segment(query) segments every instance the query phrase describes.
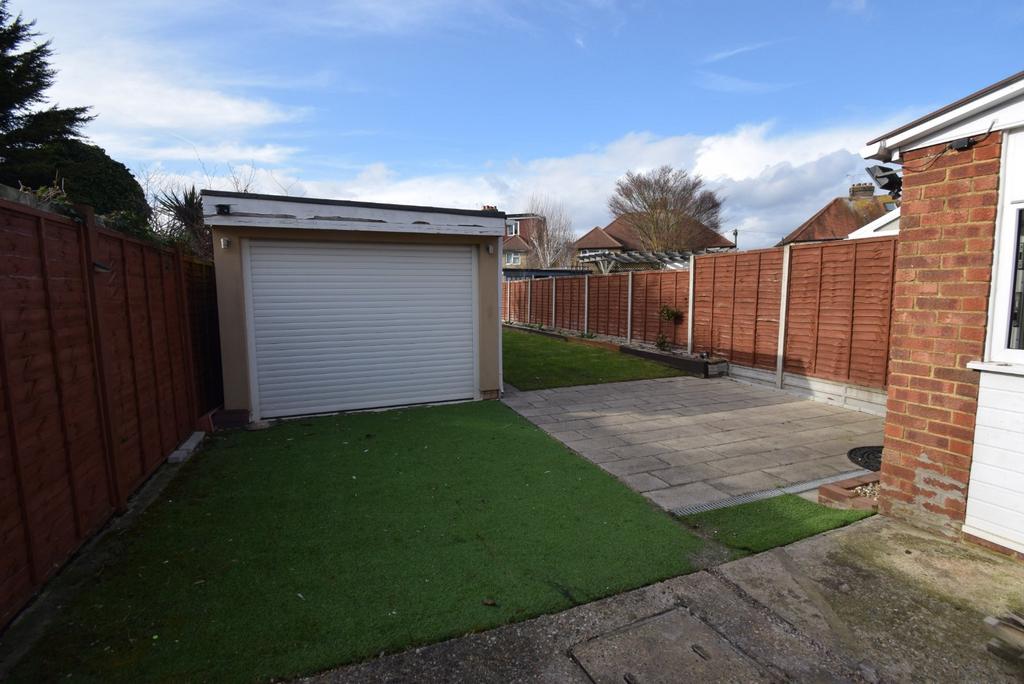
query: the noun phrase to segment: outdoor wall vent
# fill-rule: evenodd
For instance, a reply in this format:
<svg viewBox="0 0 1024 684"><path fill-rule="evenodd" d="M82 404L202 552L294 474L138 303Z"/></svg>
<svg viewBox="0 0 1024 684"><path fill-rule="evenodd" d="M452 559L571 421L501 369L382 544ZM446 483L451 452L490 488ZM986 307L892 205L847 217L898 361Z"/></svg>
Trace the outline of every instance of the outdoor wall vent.
<svg viewBox="0 0 1024 684"><path fill-rule="evenodd" d="M215 206L217 215L230 215L231 211L231 204L216 204Z"/></svg>

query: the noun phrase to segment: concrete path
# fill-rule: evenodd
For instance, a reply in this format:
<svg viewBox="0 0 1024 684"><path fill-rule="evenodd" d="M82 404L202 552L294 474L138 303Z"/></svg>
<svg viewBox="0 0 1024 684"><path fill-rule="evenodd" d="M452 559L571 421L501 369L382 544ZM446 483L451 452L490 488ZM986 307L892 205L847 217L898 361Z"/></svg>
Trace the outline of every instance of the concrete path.
<svg viewBox="0 0 1024 684"><path fill-rule="evenodd" d="M978 548L955 544L878 516L843 529L708 570L674 579L562 612L343 668L307 680L318 682L379 682L388 681L616 683L759 681L835 682L917 681L1018 682L1024 671L986 652L982 618L1024 600L1024 565Z"/></svg>
<svg viewBox="0 0 1024 684"><path fill-rule="evenodd" d="M711 379L680 377L512 393L506 395L505 403L568 446L667 510L722 500L738 495L836 475L858 469L845 456L852 447L882 444L883 418L803 399L787 393L723 378Z"/></svg>

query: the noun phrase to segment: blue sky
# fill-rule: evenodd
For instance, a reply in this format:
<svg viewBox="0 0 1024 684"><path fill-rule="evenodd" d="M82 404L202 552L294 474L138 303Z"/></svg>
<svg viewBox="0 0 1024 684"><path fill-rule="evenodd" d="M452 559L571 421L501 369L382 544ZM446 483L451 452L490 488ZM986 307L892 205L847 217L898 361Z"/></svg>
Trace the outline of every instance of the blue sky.
<svg viewBox="0 0 1024 684"><path fill-rule="evenodd" d="M974 3L843 0L812 2L619 2L608 0L491 1L433 0L283 2L116 0L47 0L44 4L13 0L12 8L38 20L37 28L53 41L59 75L52 99L64 105L92 104L97 118L87 131L92 138L153 186L181 183L230 188L232 171L262 192L471 207L492 203L507 211L521 211L533 195L543 194L567 204L579 232L607 221L607 196L622 173L668 163L699 172L726 196L727 228L739 228L741 246L770 245L851 184L865 179L857 150L873 135L1024 68L1020 47L1024 10L1019 2Z"/></svg>

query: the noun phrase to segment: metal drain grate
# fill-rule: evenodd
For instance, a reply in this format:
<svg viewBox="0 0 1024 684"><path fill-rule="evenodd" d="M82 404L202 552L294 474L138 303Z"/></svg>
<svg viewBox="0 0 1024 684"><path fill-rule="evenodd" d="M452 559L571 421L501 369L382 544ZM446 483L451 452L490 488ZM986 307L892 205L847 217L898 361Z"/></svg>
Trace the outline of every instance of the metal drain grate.
<svg viewBox="0 0 1024 684"><path fill-rule="evenodd" d="M823 485L849 478L870 474L871 471L862 469L828 477L795 483L785 487L762 490L739 495L726 499L681 507L670 511L673 515L682 516L705 512L788 494L796 494L818 488Z"/></svg>

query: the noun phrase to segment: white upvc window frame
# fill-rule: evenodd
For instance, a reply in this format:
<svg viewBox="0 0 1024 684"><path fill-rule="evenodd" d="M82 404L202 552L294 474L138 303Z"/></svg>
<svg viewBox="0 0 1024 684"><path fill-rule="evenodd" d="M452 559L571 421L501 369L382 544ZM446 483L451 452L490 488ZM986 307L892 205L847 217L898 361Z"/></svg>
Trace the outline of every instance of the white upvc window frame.
<svg viewBox="0 0 1024 684"><path fill-rule="evenodd" d="M1024 127L1004 133L1000 179L999 200L993 258L993 269L986 344L986 361L999 364L1011 364L1024 370L1024 349L1009 349L1010 324L1016 263L1016 246L1018 226L1024 211Z"/></svg>
<svg viewBox="0 0 1024 684"><path fill-rule="evenodd" d="M522 261L522 255L518 252L506 251L504 265L509 266L517 266L521 265Z"/></svg>
<svg viewBox="0 0 1024 684"><path fill-rule="evenodd" d="M514 219L509 219L506 223L506 235L510 237L520 235L519 221Z"/></svg>

